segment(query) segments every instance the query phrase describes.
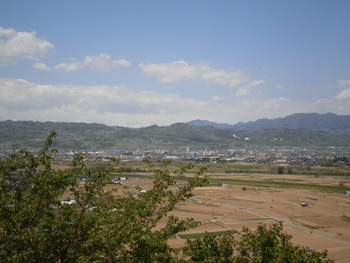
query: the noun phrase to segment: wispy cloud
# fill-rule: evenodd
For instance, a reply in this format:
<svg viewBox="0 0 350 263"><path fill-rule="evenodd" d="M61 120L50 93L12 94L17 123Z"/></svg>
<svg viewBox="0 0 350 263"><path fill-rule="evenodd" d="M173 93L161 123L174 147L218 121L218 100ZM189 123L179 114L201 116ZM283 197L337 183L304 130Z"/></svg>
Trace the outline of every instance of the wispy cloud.
<svg viewBox="0 0 350 263"><path fill-rule="evenodd" d="M142 71L148 75L156 77L159 81L164 82L174 82L193 81L197 81L207 83L216 83L224 85L230 87L235 87L247 81L247 79L242 70L236 69L217 69L212 67L210 63L206 63L190 64L185 61L181 60L170 63L159 64L149 63L146 64L140 63L139 66Z"/></svg>
<svg viewBox="0 0 350 263"><path fill-rule="evenodd" d="M127 60L123 59L113 60L111 56L107 54L102 53L96 56L86 56L83 62L79 62L61 63L55 66L55 71L73 72L84 68L89 68L93 70L102 71L108 71L117 66L126 67L128 67L132 64Z"/></svg>
<svg viewBox="0 0 350 263"><path fill-rule="evenodd" d="M350 104L350 89L345 89L339 93L334 97L329 99L323 98L320 99L315 102L316 107L317 106L322 107L329 109L329 111L333 111L342 112L345 114L349 114Z"/></svg>
<svg viewBox="0 0 350 263"><path fill-rule="evenodd" d="M335 99L340 100L347 101L349 104L350 106L350 89L346 89L348 90L344 90L338 94L335 98Z"/></svg>
<svg viewBox="0 0 350 263"><path fill-rule="evenodd" d="M338 86L350 86L350 80L340 80L339 82L338 80L338 84L337 82Z"/></svg>
<svg viewBox="0 0 350 263"><path fill-rule="evenodd" d="M287 98L281 97L280 98L276 98L268 100L264 102L264 105L266 109L271 109L276 110L280 109L288 104L291 100Z"/></svg>
<svg viewBox="0 0 350 263"><path fill-rule="evenodd" d="M197 109L201 109L204 112L209 112L211 107L207 102L182 97L175 94L162 94L146 91L142 91L122 86L90 86L68 85L43 85L37 84L21 79L0 79L0 91L3 96L0 102L0 110L2 113L2 118L9 119L28 119L45 120L68 121L80 121L104 123L112 125L118 124L128 126L144 126L155 123L162 124L171 124L172 122L188 120L189 115L194 118L197 113Z"/></svg>
<svg viewBox="0 0 350 263"><path fill-rule="evenodd" d="M21 79L0 79L0 92L2 96L0 103L1 119L71 121L96 122L111 125L117 125L137 127L154 124L167 125L177 122L182 122L200 118L220 122L235 123L239 121L248 121L269 116L270 118L284 116L294 113L296 108L301 112L330 112L334 106L342 110L337 113L347 113L350 106L350 89L343 91L332 99L320 101L316 103L301 100L297 101L292 99L282 97L278 98L266 99L254 96L236 100L223 97L215 96L209 101L188 98L175 94L164 94L139 90L123 86L106 86L102 85L96 86L70 85L46 85L38 84Z"/></svg>
<svg viewBox="0 0 350 263"><path fill-rule="evenodd" d="M110 55L101 53L100 55L96 56L87 56L84 61L84 65L91 68L95 70L103 71L107 71L116 66L128 67L132 64L130 62L124 59L115 60L114 61Z"/></svg>
<svg viewBox="0 0 350 263"><path fill-rule="evenodd" d="M215 101L224 101L224 98L219 96L214 96L211 98Z"/></svg>
<svg viewBox="0 0 350 263"><path fill-rule="evenodd" d="M65 63L66 62L58 64L55 67L55 71L71 72L79 70L83 68L83 64L80 62L75 62Z"/></svg>
<svg viewBox="0 0 350 263"><path fill-rule="evenodd" d="M18 32L13 29L0 27L0 67L4 67L14 65L19 61L25 59L34 60L38 61L50 51L55 48L53 44L43 39L38 38L35 31L31 32Z"/></svg>
<svg viewBox="0 0 350 263"><path fill-rule="evenodd" d="M236 96L240 97L250 95L253 90L258 86L264 84L264 80L257 80L249 83L243 87L239 88L236 93Z"/></svg>
<svg viewBox="0 0 350 263"><path fill-rule="evenodd" d="M32 68L34 68L35 70L49 72L51 71L51 68L47 65L46 64L41 62L38 62L34 64L33 63Z"/></svg>

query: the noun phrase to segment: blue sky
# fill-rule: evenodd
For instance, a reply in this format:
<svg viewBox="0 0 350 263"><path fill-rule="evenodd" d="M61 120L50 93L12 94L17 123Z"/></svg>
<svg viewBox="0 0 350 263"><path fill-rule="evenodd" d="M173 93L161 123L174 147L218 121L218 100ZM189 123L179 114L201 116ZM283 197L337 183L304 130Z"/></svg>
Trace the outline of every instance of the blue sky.
<svg viewBox="0 0 350 263"><path fill-rule="evenodd" d="M198 119L229 123L252 121L262 118L275 118L297 113L315 112L320 113L331 112L342 115L350 115L350 0L298 0L290 1L268 0L224 0L132 1L105 0L97 1L53 1L1 0L0 5L0 91L2 95L0 102L0 119L52 121L92 122L133 127L153 125L166 125Z"/></svg>

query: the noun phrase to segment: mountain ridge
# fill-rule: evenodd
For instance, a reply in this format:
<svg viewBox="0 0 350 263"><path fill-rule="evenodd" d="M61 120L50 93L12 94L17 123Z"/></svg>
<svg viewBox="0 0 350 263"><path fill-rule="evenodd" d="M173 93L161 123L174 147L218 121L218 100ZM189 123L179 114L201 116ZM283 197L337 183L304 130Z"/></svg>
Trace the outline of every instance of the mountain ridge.
<svg viewBox="0 0 350 263"><path fill-rule="evenodd" d="M195 149L203 148L214 149L226 149L240 147L278 147L282 146L303 147L350 147L350 136L344 135L333 134L321 131L301 130L295 130L283 128L278 128L259 130L225 129L221 129L210 126L197 126L184 123L175 123L169 126L160 126L154 125L141 128L131 128L116 126L107 126L103 124L52 122L14 121L0 121L0 150L4 151L9 150L16 150L25 148L30 149L39 149L50 131L56 131L58 135L53 144L54 148L77 151L89 151L93 149L104 150L134 150L141 149L145 150L164 149L185 149L189 147Z"/></svg>
<svg viewBox="0 0 350 263"><path fill-rule="evenodd" d="M333 113L320 114L316 113L294 113L296 114L289 115L285 117L281 117L273 119L262 118L255 121L243 122L239 122L235 124L219 123L203 120L195 120L188 122L188 124L198 126L211 126L222 129L254 130L260 130L278 128L284 128L296 130L304 130L321 131L328 132L334 134L346 134L350 135L350 115L337 115Z"/></svg>

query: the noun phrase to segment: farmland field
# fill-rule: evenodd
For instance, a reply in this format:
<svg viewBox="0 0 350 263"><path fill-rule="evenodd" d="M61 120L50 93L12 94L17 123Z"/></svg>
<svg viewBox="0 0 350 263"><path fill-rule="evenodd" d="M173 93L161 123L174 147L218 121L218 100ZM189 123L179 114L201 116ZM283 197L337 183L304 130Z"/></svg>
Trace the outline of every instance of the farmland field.
<svg viewBox="0 0 350 263"><path fill-rule="evenodd" d="M343 194L346 190L350 190L350 176L322 175L262 173L228 173L222 172L216 173L211 171L206 174L210 179L210 184L205 187L194 189L194 197L184 202L179 203L171 213L181 218L193 218L203 223L199 227L178 235L176 239L170 241L171 245L175 247L182 246L188 237L203 235L206 231L215 235L227 230L234 234L235 238L239 239L242 228L247 227L253 230L260 224L270 225L282 221L285 232L293 236L292 241L293 243L319 251L326 249L329 257L339 263L350 262L350 195ZM109 189L118 188L120 193L127 191L137 192L136 185L147 191L153 187L152 173L144 171L119 175L126 178L121 185L109 184L105 187ZM193 170L182 177L174 189L186 183L186 178L194 175ZM160 223L159 228L167 221L165 217Z"/></svg>
<svg viewBox="0 0 350 263"><path fill-rule="evenodd" d="M181 218L191 217L202 222L201 226L182 234L191 235L201 234L205 232L240 231L244 226L254 229L260 224L270 225L277 222L283 222L285 232L293 236L292 242L319 251L325 249L329 250L329 257L340 263L350 262L350 213L350 197L338 189L350 187L350 181L349 177L321 176L265 174L238 175L227 174L215 175L212 181L226 182L214 187L213 183L206 187L194 189L194 198L178 205L172 213ZM141 174L136 178L124 181L122 186L109 185L109 188L130 186L137 185L146 190L152 188L152 178L142 178ZM185 237L180 235L170 243L174 246L181 246L185 241ZM303 207L300 203L306 203L308 207ZM234 235L239 239L239 234Z"/></svg>

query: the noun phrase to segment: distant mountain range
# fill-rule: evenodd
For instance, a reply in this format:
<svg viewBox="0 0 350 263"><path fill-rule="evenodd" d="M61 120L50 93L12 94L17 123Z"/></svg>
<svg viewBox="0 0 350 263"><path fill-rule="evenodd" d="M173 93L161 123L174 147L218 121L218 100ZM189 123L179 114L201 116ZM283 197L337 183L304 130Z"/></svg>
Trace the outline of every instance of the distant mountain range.
<svg viewBox="0 0 350 263"><path fill-rule="evenodd" d="M350 134L350 115L338 115L331 113L324 114L312 113L299 113L291 115L282 118L270 119L266 119L266 118L255 121L245 122L247 123L240 122L236 124L231 125L226 123L218 123L202 120L195 120L188 122L188 124L198 126L210 126L222 129L254 130L261 130L279 128L283 128L295 130L304 130L321 131L328 132L334 134Z"/></svg>
<svg viewBox="0 0 350 263"><path fill-rule="evenodd" d="M50 131L56 131L59 135L54 141L54 147L59 149L79 151L92 150L134 150L175 149L179 148L184 149L188 147L192 148L225 149L239 147L268 147L289 146L310 147L315 146L326 147L330 146L345 147L350 147L350 116L338 116L334 114L295 114L286 117L271 120L262 119L255 122L239 123L235 125L221 124L205 121L193 121L189 124L183 123L178 123L168 126L160 127L156 125L142 128L113 127L100 124L53 122L13 121L0 121L0 152L6 150L15 150L24 148L35 149L41 147L46 137Z"/></svg>

